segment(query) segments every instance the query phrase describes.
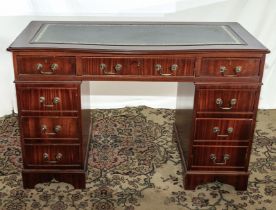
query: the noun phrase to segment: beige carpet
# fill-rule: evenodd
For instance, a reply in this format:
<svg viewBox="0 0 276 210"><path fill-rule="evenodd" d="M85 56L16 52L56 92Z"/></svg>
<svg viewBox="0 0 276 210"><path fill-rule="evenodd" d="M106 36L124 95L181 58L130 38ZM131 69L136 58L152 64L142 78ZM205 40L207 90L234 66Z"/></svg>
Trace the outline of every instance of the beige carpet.
<svg viewBox="0 0 276 210"><path fill-rule="evenodd" d="M55 182L39 184L33 190L23 190L20 173L21 163L21 154L18 133L18 127L16 117L8 116L0 118L0 209L54 209L59 210L68 209L84 209L107 210L113 209L132 210L155 210L200 209L216 210L229 209L254 209L259 210L276 209L276 175L275 171L276 149L275 145L276 139L276 110L266 111L259 111L250 167L251 175L247 192L236 192L232 186L219 183L212 183L200 186L194 191L183 191L180 159L176 146L173 140L172 127L174 120L174 111L163 109L154 109L146 107L129 108L108 110L93 110L93 139L91 143L89 165L89 173L86 190L76 190L68 184Z"/></svg>

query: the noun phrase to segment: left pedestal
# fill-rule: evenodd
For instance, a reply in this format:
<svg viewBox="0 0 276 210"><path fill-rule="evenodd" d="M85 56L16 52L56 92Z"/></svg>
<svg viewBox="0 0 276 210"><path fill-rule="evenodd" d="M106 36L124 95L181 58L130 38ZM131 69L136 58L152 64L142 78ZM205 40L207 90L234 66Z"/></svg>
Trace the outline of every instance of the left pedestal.
<svg viewBox="0 0 276 210"><path fill-rule="evenodd" d="M16 82L16 86L19 116L19 121L23 162L24 167L22 171L23 183L24 188L33 188L37 183L48 182L54 179L58 181L72 184L76 188L85 188L85 184L87 169L88 150L90 135L90 114L89 110L81 110L81 82L42 82L38 83L26 82Z"/></svg>

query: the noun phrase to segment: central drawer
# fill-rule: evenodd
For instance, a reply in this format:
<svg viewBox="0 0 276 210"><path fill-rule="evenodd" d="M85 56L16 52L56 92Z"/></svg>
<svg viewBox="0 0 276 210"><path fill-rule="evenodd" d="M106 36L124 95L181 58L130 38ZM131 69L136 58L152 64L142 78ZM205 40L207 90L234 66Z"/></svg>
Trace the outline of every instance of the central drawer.
<svg viewBox="0 0 276 210"><path fill-rule="evenodd" d="M82 74L85 75L140 75L141 73L141 68L142 60L134 57L133 58L129 57L130 58L118 57L82 57Z"/></svg>
<svg viewBox="0 0 276 210"><path fill-rule="evenodd" d="M162 56L158 57L82 57L82 75L107 75L111 76L122 75L151 76L193 76L194 74L195 58L185 57L179 57Z"/></svg>
<svg viewBox="0 0 276 210"><path fill-rule="evenodd" d="M146 58L144 62L143 75L164 76L193 76L194 74L195 59L194 58L184 57L155 57L151 58Z"/></svg>
<svg viewBox="0 0 276 210"><path fill-rule="evenodd" d="M21 126L24 139L25 138L78 138L81 129L80 128L79 119L76 117L55 117L52 116L48 117L22 117L21 120Z"/></svg>
<svg viewBox="0 0 276 210"><path fill-rule="evenodd" d="M78 145L50 145L41 144L37 145L26 145L24 146L25 154L25 162L24 162L27 167L59 167L64 166L67 168L73 167L72 168L80 167L81 163L81 159L80 146Z"/></svg>

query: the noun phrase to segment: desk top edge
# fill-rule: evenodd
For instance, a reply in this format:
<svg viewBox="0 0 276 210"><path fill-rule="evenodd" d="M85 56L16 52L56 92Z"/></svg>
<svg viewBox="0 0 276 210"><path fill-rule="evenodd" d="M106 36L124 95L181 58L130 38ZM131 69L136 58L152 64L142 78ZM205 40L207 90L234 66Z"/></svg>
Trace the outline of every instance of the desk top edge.
<svg viewBox="0 0 276 210"><path fill-rule="evenodd" d="M162 52L166 51L170 52L183 51L217 51L215 50L224 51L231 51L235 50L242 51L256 51L260 52L269 53L270 51L261 43L238 23L236 22L139 22L97 21L31 21L28 25L22 32L8 48L7 51L52 51L65 50L82 52L81 51L110 52L120 52L124 53L139 52ZM230 27L246 44L240 45L236 44L220 45L186 45L174 46L170 45L160 46L144 46L126 45L122 46L118 45L111 45L75 44L33 43L31 41L41 28L43 24L75 24L98 25L169 25L201 25L208 26L217 25L221 26L226 25Z"/></svg>

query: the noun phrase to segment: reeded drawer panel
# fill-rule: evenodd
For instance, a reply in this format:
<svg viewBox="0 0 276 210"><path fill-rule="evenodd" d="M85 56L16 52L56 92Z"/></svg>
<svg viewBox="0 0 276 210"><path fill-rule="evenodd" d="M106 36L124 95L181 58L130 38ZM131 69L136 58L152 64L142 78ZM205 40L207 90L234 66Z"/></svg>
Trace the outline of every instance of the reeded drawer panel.
<svg viewBox="0 0 276 210"><path fill-rule="evenodd" d="M233 90L225 88L225 89L220 88L218 89L200 89L196 91L196 102L195 106L198 112L254 112L255 101L257 94L257 89L233 89Z"/></svg>
<svg viewBox="0 0 276 210"><path fill-rule="evenodd" d="M18 56L17 59L17 64L18 74L27 74L50 75L75 75L76 73L76 61L75 57L52 56L51 56Z"/></svg>
<svg viewBox="0 0 276 210"><path fill-rule="evenodd" d="M246 167L247 147L238 147L224 146L226 147L210 146L205 145L203 146L194 146L193 149L192 154L193 152L192 161L192 167L196 169L196 168L200 168L206 170L211 170L215 168L224 168L228 170L232 170L241 169L245 167Z"/></svg>
<svg viewBox="0 0 276 210"><path fill-rule="evenodd" d="M81 161L80 146L76 144L77 145L50 145L41 144L37 145L26 145L24 146L25 152L25 164L29 167L35 166L40 167L46 166L51 167L59 166L64 165L68 167L80 167L81 163Z"/></svg>
<svg viewBox="0 0 276 210"><path fill-rule="evenodd" d="M251 119L223 119L201 118L197 118L196 121L195 140L248 140L251 138L253 130L252 131L252 126L253 120Z"/></svg>
<svg viewBox="0 0 276 210"><path fill-rule="evenodd" d="M22 86L17 84L17 89L18 103L21 111L77 111L80 106L80 92L78 87L68 87L66 88L50 86L52 85L42 87L38 86Z"/></svg>
<svg viewBox="0 0 276 210"><path fill-rule="evenodd" d="M209 76L228 77L243 77L258 76L260 71L260 59L258 58L203 58L202 61L202 65L199 74L199 76Z"/></svg>
<svg viewBox="0 0 276 210"><path fill-rule="evenodd" d="M79 119L76 117L54 117L50 116L52 117L22 117L21 120L21 126L24 139L25 138L78 138L79 136L80 130Z"/></svg>
<svg viewBox="0 0 276 210"><path fill-rule="evenodd" d="M146 58L144 62L143 75L164 76L193 76L194 74L195 59L193 58L170 57L169 57L160 57L156 58Z"/></svg>
<svg viewBox="0 0 276 210"><path fill-rule="evenodd" d="M132 57L127 58L117 57L82 57L82 74L85 75L140 75L141 73L141 63L142 61L136 58L130 58Z"/></svg>

